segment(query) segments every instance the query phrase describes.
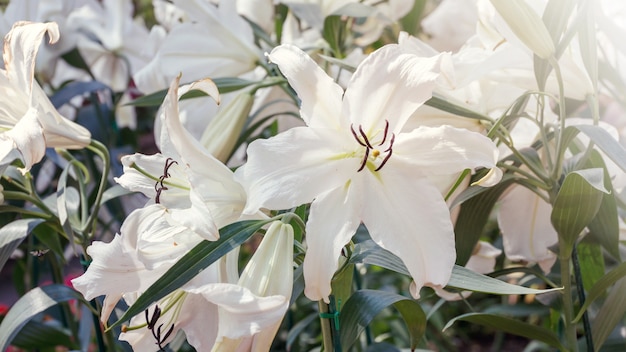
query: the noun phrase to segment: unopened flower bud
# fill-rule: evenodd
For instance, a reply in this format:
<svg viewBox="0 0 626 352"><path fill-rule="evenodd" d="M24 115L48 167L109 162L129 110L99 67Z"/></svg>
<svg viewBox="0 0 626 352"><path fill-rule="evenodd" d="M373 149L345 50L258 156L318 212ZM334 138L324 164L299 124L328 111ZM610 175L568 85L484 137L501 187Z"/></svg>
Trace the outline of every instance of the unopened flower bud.
<svg viewBox="0 0 626 352"><path fill-rule="evenodd" d="M538 14L523 0L490 0L497 11L507 23L510 28L519 39L538 56L546 60L553 55L555 51L554 43L544 23Z"/></svg>
<svg viewBox="0 0 626 352"><path fill-rule="evenodd" d="M218 113L208 125L200 139L201 143L207 150L210 153L219 160L225 163L232 153L244 125L252 107L254 100L254 94L250 92L242 92L236 97L226 106L218 112Z"/></svg>

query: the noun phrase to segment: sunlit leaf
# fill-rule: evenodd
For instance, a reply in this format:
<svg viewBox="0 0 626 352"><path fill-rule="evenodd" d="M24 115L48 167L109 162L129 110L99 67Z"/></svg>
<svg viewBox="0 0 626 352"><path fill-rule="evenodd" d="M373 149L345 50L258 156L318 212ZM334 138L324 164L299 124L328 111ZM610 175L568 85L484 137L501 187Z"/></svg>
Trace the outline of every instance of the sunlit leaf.
<svg viewBox="0 0 626 352"><path fill-rule="evenodd" d="M27 323L38 314L43 312L49 308L63 302L75 299L87 304L81 294L74 290L64 285L55 284L47 286L38 287L28 292L17 301L11 308L0 325L0 350L5 351L13 339L24 326Z"/></svg>
<svg viewBox="0 0 626 352"><path fill-rule="evenodd" d="M487 293L504 295L505 294L538 294L552 292L559 289L539 290L511 284L485 275L480 274L461 266L455 265L452 271L451 277L448 283L448 287ZM408 271L399 257L375 244L372 240L368 240L356 244L350 261L354 263L361 263L375 265L409 276Z"/></svg>
<svg viewBox="0 0 626 352"><path fill-rule="evenodd" d="M584 125L579 125L570 126L567 128L574 128L587 135L608 157L624 171L626 171L626 149L606 131L606 130L599 126L589 125Z"/></svg>
<svg viewBox="0 0 626 352"><path fill-rule="evenodd" d="M183 286L200 272L232 250L240 245L248 239L262 227L273 220L248 220L231 224L220 229L220 236L219 240L212 242L205 240L201 242L192 249L175 264L160 278L146 290L124 314L115 323L107 328L111 329L118 326L123 322L142 312L152 304L170 293Z"/></svg>
<svg viewBox="0 0 626 352"><path fill-rule="evenodd" d="M35 218L28 219L22 219L14 221L0 228L0 270L9 258L28 234L32 232L35 227L45 221L43 219Z"/></svg>
<svg viewBox="0 0 626 352"><path fill-rule="evenodd" d="M502 295L515 294L538 294L552 292L559 290L561 288L547 289L535 289L517 285L510 284L506 282L484 275L480 274L461 266L455 265L452 271L451 277L448 283L448 287L453 287L458 289Z"/></svg>
<svg viewBox="0 0 626 352"><path fill-rule="evenodd" d="M481 120L490 121L493 120L487 116L471 110L462 106L462 105L435 93L430 99L425 102L425 104L432 107L446 112L460 116Z"/></svg>
<svg viewBox="0 0 626 352"><path fill-rule="evenodd" d="M464 321L488 327L515 335L525 337L529 339L541 341L560 350L566 350L559 340L558 336L551 331L545 328L498 315L479 313L468 313L454 318L448 322L444 328L446 330L458 321Z"/></svg>
<svg viewBox="0 0 626 352"><path fill-rule="evenodd" d="M597 213L602 201L603 194L608 192L604 186L604 170L600 168L572 171L566 176L554 202L551 217L551 221L555 229L559 235L559 245L565 246L567 253L571 252L571 248L581 232L593 219Z"/></svg>
<svg viewBox="0 0 626 352"><path fill-rule="evenodd" d="M425 332L426 322L426 316L421 307L415 300L390 292L371 290L361 290L354 293L341 309L340 320L340 330L342 346L343 350L348 351L360 335L370 323L376 315L386 308L393 305L401 314L409 331L411 348L414 349Z"/></svg>

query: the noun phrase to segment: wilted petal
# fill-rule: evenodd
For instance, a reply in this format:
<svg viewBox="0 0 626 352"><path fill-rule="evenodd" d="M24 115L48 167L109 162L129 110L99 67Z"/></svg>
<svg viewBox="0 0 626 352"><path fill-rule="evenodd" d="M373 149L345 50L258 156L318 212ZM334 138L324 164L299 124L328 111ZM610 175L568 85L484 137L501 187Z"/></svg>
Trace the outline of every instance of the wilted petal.
<svg viewBox="0 0 626 352"><path fill-rule="evenodd" d="M23 21L21 22L16 22L10 32L6 35L4 44L3 57L7 74L10 80L24 91L30 93L34 79L34 69L37 53L44 34L49 34L49 44L55 43L59 38L59 32L57 24L53 22L47 23L36 23Z"/></svg>

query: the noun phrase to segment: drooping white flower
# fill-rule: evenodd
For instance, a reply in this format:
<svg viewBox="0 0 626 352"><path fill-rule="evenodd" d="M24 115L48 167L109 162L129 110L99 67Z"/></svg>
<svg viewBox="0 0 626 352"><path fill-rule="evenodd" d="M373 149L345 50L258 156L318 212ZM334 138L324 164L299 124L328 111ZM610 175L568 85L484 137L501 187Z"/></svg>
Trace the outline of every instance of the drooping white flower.
<svg viewBox="0 0 626 352"><path fill-rule="evenodd" d="M225 282L221 273L229 270L227 261L218 261L204 270L189 282L147 309L146 314L139 314L131 319L130 324L120 336L121 340L129 342L136 351L156 351L160 348L147 324L154 318L156 327L162 324L160 346L165 346L180 329L184 330L189 343L199 351L208 351L223 339L232 340L249 337L273 326L282 319L288 304L288 297L269 294L265 297L261 297L242 285ZM73 286L89 300L105 294L101 321L106 322L117 302L123 298L129 305L134 303L137 297L161 277L178 259L203 239L185 226L173 226L167 218L172 216L161 204L154 204L131 213L122 226L121 232L109 243L95 242L86 250L92 261L86 273L72 281ZM171 328L172 332L166 337L166 332Z"/></svg>
<svg viewBox="0 0 626 352"><path fill-rule="evenodd" d="M115 180L129 190L141 192L150 198L149 202L164 205L172 215L172 221L187 227L209 240L215 240L218 236L218 229L239 219L246 200L246 195L241 185L234 181L232 171L206 151L204 147L184 129L179 119L178 104L178 97L190 89L202 89L211 96L218 97L217 87L209 80L200 81L184 87L180 92L178 88L180 77L176 77L171 84L157 118L159 122L155 130L156 141L161 152L150 156L136 154L122 158L125 173Z"/></svg>
<svg viewBox="0 0 626 352"><path fill-rule="evenodd" d="M34 78L34 67L38 49L44 36L48 34L50 43L56 42L59 37L58 26L54 23L43 23L17 22L5 38L3 54L5 69L0 69L0 94L3 98L0 102L0 165L6 165L16 159L20 159L24 166L21 172L27 172L32 165L40 161L45 153L45 147L54 147L72 149L83 148L91 142L91 135L85 128L65 118L59 114Z"/></svg>
<svg viewBox="0 0 626 352"><path fill-rule="evenodd" d="M248 148L249 161L235 173L245 186L249 196L245 211L254 212L260 208L285 209L312 202L307 228L307 251L304 263L305 293L312 300L327 300L331 290L330 285L342 247L347 244L361 222L365 224L375 242L399 256L405 263L415 282L412 293L416 298L422 285L442 286L447 283L455 260L454 237L450 214L441 193L429 180L429 176L454 174L467 168L487 167L494 168L494 181L498 181L500 170L496 169L497 149L489 139L479 134L446 126L434 128L421 127L411 131L403 131L403 126L412 113L430 97L436 80L440 57L421 58L406 52L397 45L388 45L372 54L360 64L345 91L320 69L310 57L296 47L284 45L273 50L269 57L279 67L301 99L301 115L308 127L296 127L267 140L255 140Z"/></svg>

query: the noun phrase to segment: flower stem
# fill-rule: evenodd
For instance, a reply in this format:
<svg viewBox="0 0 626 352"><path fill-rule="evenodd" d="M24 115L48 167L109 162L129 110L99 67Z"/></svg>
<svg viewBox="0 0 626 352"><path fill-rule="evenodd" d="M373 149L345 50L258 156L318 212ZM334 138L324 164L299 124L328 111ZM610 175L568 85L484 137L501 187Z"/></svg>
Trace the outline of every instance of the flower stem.
<svg viewBox="0 0 626 352"><path fill-rule="evenodd" d="M564 325L566 344L570 352L577 352L578 348L577 347L576 324L572 323L574 315L572 296L572 287L570 267L571 252L569 252L569 249L562 248L559 255L561 276L561 283L563 287L563 303Z"/></svg>
<svg viewBox="0 0 626 352"><path fill-rule="evenodd" d="M333 351L333 342L331 322L330 319L322 317L325 314L329 314L328 305L321 299L318 303L318 307L320 314L320 323L322 332L323 342L323 351Z"/></svg>

